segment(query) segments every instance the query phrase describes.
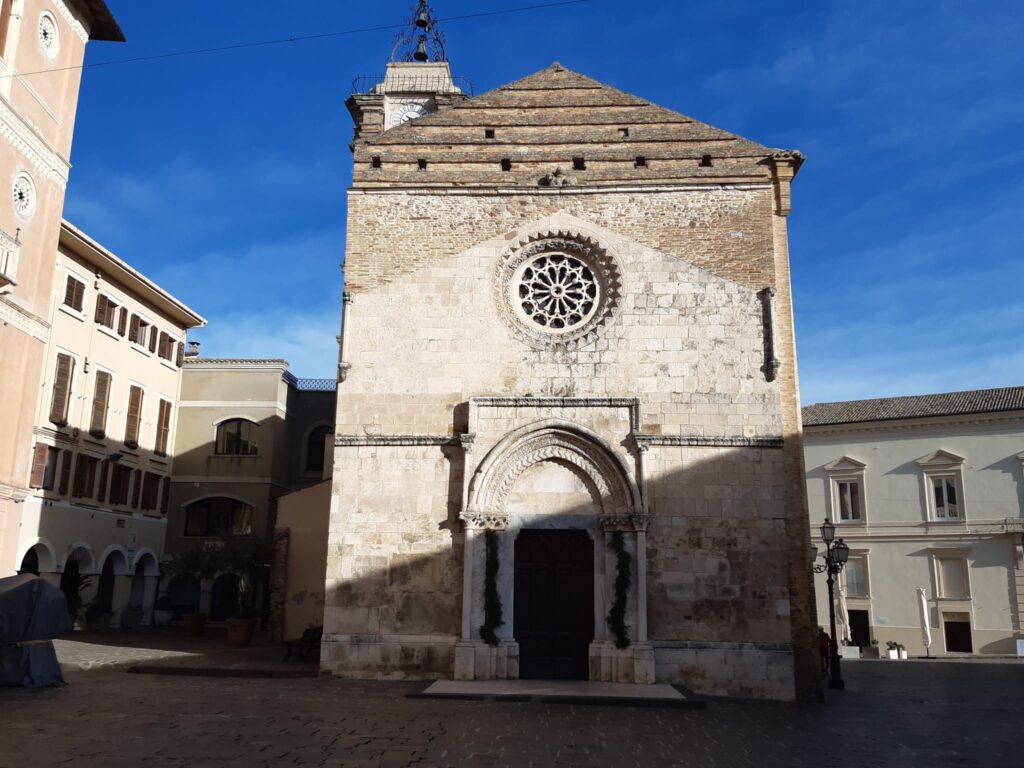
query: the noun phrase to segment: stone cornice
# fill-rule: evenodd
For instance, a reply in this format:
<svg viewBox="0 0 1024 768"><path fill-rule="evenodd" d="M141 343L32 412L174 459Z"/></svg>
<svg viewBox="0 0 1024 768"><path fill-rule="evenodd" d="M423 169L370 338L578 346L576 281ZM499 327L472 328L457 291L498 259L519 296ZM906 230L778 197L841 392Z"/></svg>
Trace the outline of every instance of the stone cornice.
<svg viewBox="0 0 1024 768"><path fill-rule="evenodd" d="M747 437L731 436L671 435L634 434L634 438L640 447L653 446L731 447L766 448L774 449L783 448L784 440L780 437Z"/></svg>
<svg viewBox="0 0 1024 768"><path fill-rule="evenodd" d="M577 187L435 187L393 185L385 187L353 187L348 190L349 194L409 195L413 194L433 196L526 196L600 194L669 193L716 190L728 190L749 191L770 189L774 186L771 182L720 182L703 184L691 183L648 185L620 185Z"/></svg>
<svg viewBox="0 0 1024 768"><path fill-rule="evenodd" d="M434 446L459 445L460 441L457 436L426 435L339 435L335 437L334 446L340 447L389 446Z"/></svg>
<svg viewBox="0 0 1024 768"><path fill-rule="evenodd" d="M89 32L80 18L77 12L64 0L54 0L54 5L62 17L80 39L83 44L88 42L89 38Z"/></svg>
<svg viewBox="0 0 1024 768"><path fill-rule="evenodd" d="M0 134L10 142L31 164L43 177L57 184L60 189L65 189L70 171L70 163L50 147L48 143L27 123L21 118L4 98L0 97Z"/></svg>
<svg viewBox="0 0 1024 768"><path fill-rule="evenodd" d="M940 429L946 427L970 425L1017 424L1024 424L1024 411L994 412L937 416L914 417L905 419L895 419L825 425L804 425L803 430L806 439L819 435L839 435L857 433L912 431Z"/></svg>
<svg viewBox="0 0 1024 768"><path fill-rule="evenodd" d="M50 326L47 322L4 298L0 295L0 322L8 324L28 334L45 343L49 339Z"/></svg>

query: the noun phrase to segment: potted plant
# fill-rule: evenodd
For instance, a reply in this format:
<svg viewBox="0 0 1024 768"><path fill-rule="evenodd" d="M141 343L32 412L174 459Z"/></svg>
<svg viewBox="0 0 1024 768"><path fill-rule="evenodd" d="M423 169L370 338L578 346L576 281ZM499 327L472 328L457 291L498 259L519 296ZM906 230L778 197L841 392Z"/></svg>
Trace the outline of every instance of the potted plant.
<svg viewBox="0 0 1024 768"><path fill-rule="evenodd" d="M224 551L224 570L235 573L238 577L239 589L237 614L225 621L228 644L234 646L249 646L255 634L258 621L258 613L256 603L257 592L260 585L265 585L273 557L273 543L272 539L253 538L230 541Z"/></svg>
<svg viewBox="0 0 1024 768"><path fill-rule="evenodd" d="M898 643L898 648L899 658L903 660L908 659L908 654L904 645Z"/></svg>
<svg viewBox="0 0 1024 768"><path fill-rule="evenodd" d="M840 647L840 654L843 659L859 659L861 655L859 646L854 645L852 641L848 640L843 640L842 644Z"/></svg>
<svg viewBox="0 0 1024 768"><path fill-rule="evenodd" d="M153 615L153 624L156 626L166 626L170 624L173 618L174 611L170 599L166 594L157 599L154 606Z"/></svg>
<svg viewBox="0 0 1024 768"><path fill-rule="evenodd" d="M871 646L863 647L861 649L861 658L868 659L879 659L880 657L879 644L877 639L871 639Z"/></svg>
<svg viewBox="0 0 1024 768"><path fill-rule="evenodd" d="M886 641L888 659L899 660L900 658L900 644L894 641Z"/></svg>

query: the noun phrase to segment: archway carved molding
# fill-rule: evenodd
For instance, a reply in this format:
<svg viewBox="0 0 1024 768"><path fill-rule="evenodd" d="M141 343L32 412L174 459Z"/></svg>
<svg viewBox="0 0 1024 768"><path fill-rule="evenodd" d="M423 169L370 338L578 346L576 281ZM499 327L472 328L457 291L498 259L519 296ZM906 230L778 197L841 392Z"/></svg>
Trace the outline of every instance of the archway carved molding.
<svg viewBox="0 0 1024 768"><path fill-rule="evenodd" d="M466 508L461 516L467 527L477 529L489 528L504 529L508 524L508 514L505 507L508 496L519 477L530 467L544 461L554 461L569 465L585 475L599 495L598 524L604 530L645 530L647 522L638 488L624 461L602 437L586 428L563 420L547 419L530 424L513 431L492 448L476 470L471 480Z"/></svg>

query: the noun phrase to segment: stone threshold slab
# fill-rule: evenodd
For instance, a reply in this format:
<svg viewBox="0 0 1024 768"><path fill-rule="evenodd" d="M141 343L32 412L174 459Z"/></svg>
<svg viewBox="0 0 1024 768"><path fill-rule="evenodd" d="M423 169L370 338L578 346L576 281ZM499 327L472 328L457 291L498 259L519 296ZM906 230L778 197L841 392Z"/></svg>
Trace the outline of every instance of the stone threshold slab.
<svg viewBox="0 0 1024 768"><path fill-rule="evenodd" d="M421 692L406 695L411 698L425 698L556 703L681 708L704 708L705 700L685 695L675 687L665 684L636 684L587 681L497 680L484 680L464 681L440 680L434 682Z"/></svg>

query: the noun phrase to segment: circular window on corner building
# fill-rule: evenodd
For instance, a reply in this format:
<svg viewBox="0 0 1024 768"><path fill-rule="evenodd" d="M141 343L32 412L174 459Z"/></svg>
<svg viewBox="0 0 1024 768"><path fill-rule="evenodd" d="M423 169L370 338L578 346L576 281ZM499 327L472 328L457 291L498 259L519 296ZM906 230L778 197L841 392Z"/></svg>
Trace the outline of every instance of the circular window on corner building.
<svg viewBox="0 0 1024 768"><path fill-rule="evenodd" d="M58 55L60 43L58 26L55 18L48 11L44 11L40 16L38 32L39 40L40 45L45 55L50 59L54 59Z"/></svg>

